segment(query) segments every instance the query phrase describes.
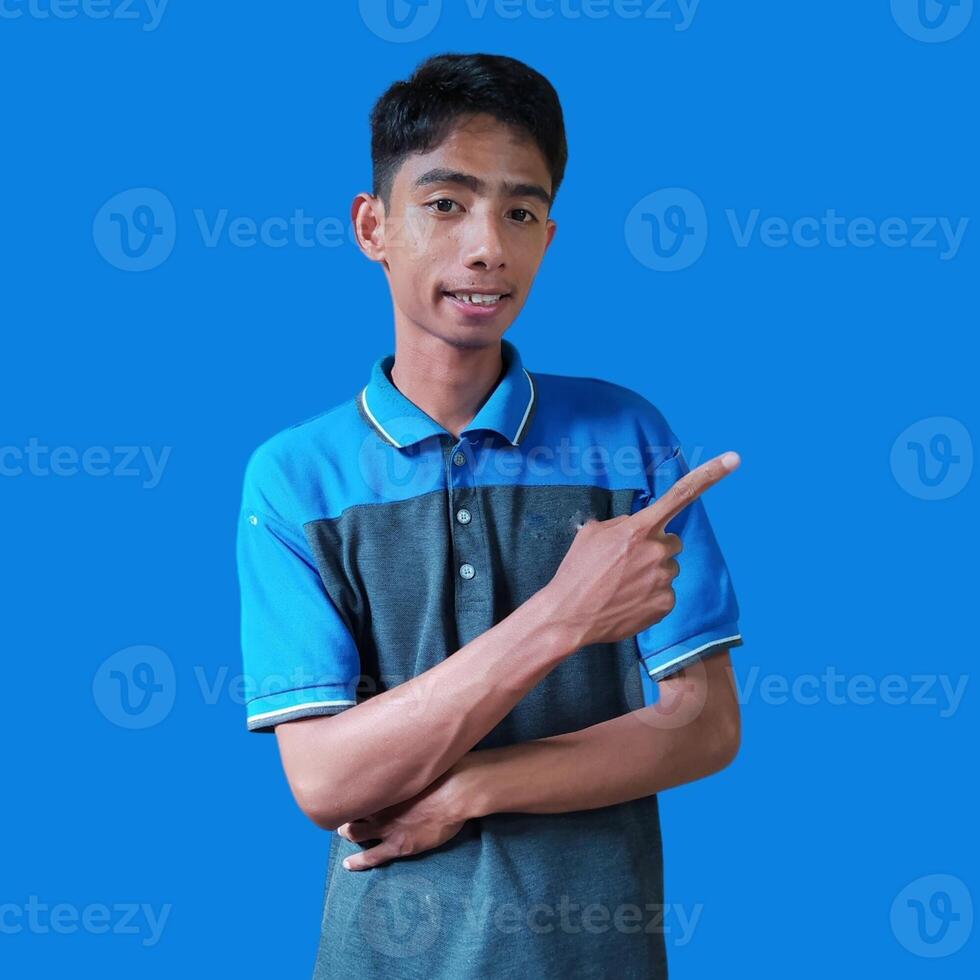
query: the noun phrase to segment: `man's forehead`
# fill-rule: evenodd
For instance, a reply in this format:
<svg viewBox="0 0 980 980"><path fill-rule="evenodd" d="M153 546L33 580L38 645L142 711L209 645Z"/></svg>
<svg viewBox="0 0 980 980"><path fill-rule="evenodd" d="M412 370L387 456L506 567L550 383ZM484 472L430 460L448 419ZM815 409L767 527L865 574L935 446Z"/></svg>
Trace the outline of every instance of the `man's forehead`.
<svg viewBox="0 0 980 980"><path fill-rule="evenodd" d="M494 119L478 118L457 124L438 146L424 153L412 153L405 159L396 176L396 183L407 194L425 193L429 185L436 182L465 184L479 194L528 194L536 197L535 189L541 189L550 202L550 175L542 153L533 139ZM481 153L480 137L491 137L494 146L486 146L487 154ZM501 140L507 141L509 152L501 153Z"/></svg>

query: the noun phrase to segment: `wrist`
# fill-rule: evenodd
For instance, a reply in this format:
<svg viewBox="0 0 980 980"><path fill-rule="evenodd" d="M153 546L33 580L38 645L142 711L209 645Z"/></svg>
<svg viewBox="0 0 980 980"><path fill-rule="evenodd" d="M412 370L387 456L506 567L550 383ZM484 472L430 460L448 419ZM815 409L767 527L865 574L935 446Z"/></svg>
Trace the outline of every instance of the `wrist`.
<svg viewBox="0 0 980 980"><path fill-rule="evenodd" d="M449 797L448 809L452 819L459 822L484 816L493 811L489 803L488 784L486 778L487 770L484 757L489 750L471 750L459 759L450 770L447 786Z"/></svg>
<svg viewBox="0 0 980 980"><path fill-rule="evenodd" d="M568 614L568 610L563 605L561 598L555 594L553 589L549 584L532 595L521 608L525 609L538 620L546 647L554 654L556 663L572 654L585 644L585 638L582 631Z"/></svg>

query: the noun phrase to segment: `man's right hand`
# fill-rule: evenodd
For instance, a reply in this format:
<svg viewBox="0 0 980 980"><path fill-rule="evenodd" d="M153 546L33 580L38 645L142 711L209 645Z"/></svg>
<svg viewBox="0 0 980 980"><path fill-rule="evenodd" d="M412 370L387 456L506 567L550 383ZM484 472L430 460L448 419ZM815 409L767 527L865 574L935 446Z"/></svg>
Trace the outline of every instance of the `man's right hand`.
<svg viewBox="0 0 980 980"><path fill-rule="evenodd" d="M601 521L590 519L579 530L550 583L545 587L561 616L563 625L576 637L575 649L594 643L614 642L627 638L662 620L674 608L675 600L672 584L680 569L675 556L683 550L679 536L663 531L666 525L701 494L739 466L741 460L736 452L726 452L704 463L682 476L664 495L636 513Z"/></svg>

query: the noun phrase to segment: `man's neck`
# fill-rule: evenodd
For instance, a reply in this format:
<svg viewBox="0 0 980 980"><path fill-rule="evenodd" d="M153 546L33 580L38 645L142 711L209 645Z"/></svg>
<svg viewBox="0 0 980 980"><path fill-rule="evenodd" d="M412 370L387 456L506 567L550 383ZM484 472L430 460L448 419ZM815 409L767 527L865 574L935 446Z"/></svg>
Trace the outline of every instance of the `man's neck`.
<svg viewBox="0 0 980 980"><path fill-rule="evenodd" d="M396 336L395 362L391 370L391 380L402 394L457 438L470 423L497 385L502 375L503 363L500 342L483 347L456 347L430 334L419 333L410 337Z"/></svg>

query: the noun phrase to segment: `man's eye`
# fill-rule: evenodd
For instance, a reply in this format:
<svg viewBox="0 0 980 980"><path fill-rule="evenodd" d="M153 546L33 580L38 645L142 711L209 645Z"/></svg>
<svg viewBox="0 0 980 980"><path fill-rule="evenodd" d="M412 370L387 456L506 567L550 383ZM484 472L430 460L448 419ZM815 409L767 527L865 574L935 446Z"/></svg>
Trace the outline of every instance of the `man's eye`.
<svg viewBox="0 0 980 980"><path fill-rule="evenodd" d="M452 206L459 206L456 202L451 199L439 199L426 205L427 208L433 209L439 213L446 214L452 213ZM517 217L519 223L529 224L538 221L536 217L530 210L522 208L512 209L511 214Z"/></svg>

